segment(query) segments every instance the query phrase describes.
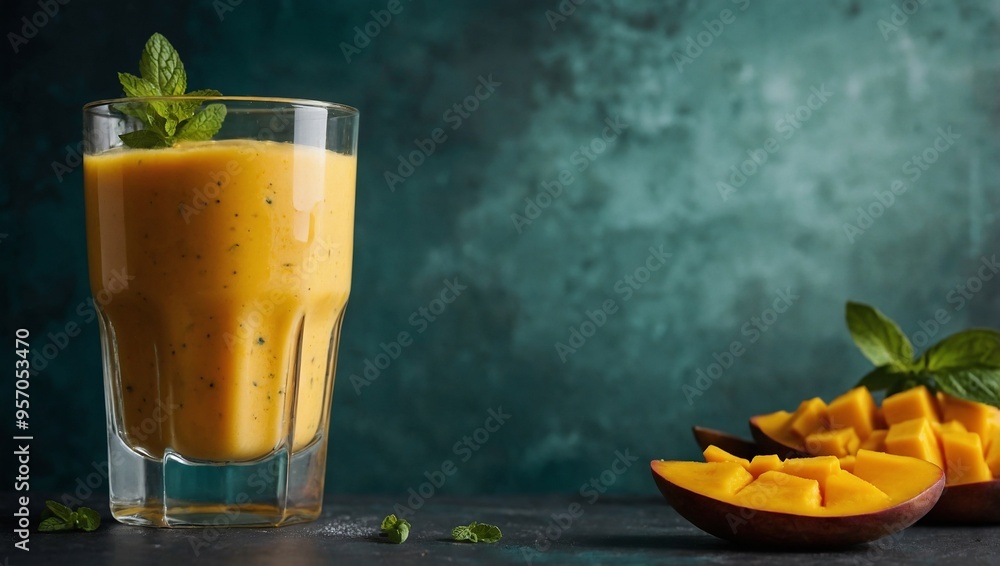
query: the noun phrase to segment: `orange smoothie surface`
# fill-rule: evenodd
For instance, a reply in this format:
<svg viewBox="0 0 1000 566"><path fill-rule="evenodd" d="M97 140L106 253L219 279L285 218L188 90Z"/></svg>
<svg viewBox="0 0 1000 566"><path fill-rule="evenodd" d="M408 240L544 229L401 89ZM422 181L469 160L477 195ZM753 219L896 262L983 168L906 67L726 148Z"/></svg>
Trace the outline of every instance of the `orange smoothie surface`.
<svg viewBox="0 0 1000 566"><path fill-rule="evenodd" d="M113 410L123 441L137 451L158 459L168 450L190 459L221 461L248 460L264 456L284 445L299 450L326 432L338 333L350 289L356 170L356 158L307 146L251 140L186 142L167 149L116 149L84 158L88 253L92 293L102 299L102 325L116 347L107 352L113 379L120 389Z"/></svg>

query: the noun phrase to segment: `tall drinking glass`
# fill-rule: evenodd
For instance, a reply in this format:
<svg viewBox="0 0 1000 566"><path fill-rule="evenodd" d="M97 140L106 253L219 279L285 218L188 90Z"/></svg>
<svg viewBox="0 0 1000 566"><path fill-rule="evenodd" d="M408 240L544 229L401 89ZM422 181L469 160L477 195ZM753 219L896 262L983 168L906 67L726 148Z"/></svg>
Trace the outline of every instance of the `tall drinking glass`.
<svg viewBox="0 0 1000 566"><path fill-rule="evenodd" d="M181 142L163 149L124 148L119 136L143 128L135 118L149 105L183 103L183 98L101 100L84 106L84 174L90 283L101 327L109 452L110 505L115 518L123 523L152 526L275 526L315 519L321 511L331 401L340 329L350 289L353 239L358 112L348 106L303 100L236 97L211 98L227 107L227 116L213 140Z"/></svg>

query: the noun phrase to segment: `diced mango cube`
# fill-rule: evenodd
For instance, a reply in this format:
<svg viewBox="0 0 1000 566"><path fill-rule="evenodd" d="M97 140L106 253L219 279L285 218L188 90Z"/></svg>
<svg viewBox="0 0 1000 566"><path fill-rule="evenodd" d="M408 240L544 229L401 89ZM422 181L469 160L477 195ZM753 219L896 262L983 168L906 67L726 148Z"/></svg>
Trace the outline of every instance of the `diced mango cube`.
<svg viewBox="0 0 1000 566"><path fill-rule="evenodd" d="M809 435L825 427L827 420L827 407L824 401L818 397L809 400L803 401L793 415L791 421L791 428L800 438L804 438Z"/></svg>
<svg viewBox="0 0 1000 566"><path fill-rule="evenodd" d="M827 408L830 429L853 428L861 440L866 439L874 429L874 425L876 410L876 405L870 393L865 386L857 387L838 397L831 402Z"/></svg>
<svg viewBox="0 0 1000 566"><path fill-rule="evenodd" d="M1000 409L986 404L961 399L939 392L937 398L941 408L942 420L947 421L957 421L962 423L967 431L977 433L985 444L995 422L1000 422Z"/></svg>
<svg viewBox="0 0 1000 566"><path fill-rule="evenodd" d="M879 429L873 431L866 440L860 444L860 449L864 449L882 452L886 452L885 443L885 439L889 431L886 429Z"/></svg>
<svg viewBox="0 0 1000 566"><path fill-rule="evenodd" d="M729 499L755 479L750 474L743 466L734 462L721 462L703 463L699 462L653 461L651 465L654 471L665 477L669 476L672 482L681 487L708 497L719 499Z"/></svg>
<svg viewBox="0 0 1000 566"><path fill-rule="evenodd" d="M734 500L739 505L762 510L791 513L796 515L821 514L822 497L817 480L797 477L777 471L767 471L744 488L738 492Z"/></svg>
<svg viewBox="0 0 1000 566"><path fill-rule="evenodd" d="M925 386L918 386L890 396L883 400L882 407L887 425L892 425L919 418L924 418L934 421L939 421L936 403Z"/></svg>
<svg viewBox="0 0 1000 566"><path fill-rule="evenodd" d="M943 431L940 436L946 464L947 484L954 485L987 481L991 480L993 476L984 458L980 435L973 432L961 432Z"/></svg>
<svg viewBox="0 0 1000 566"><path fill-rule="evenodd" d="M749 468L750 462L746 459L735 456L720 448L714 445L710 445L703 453L706 462L734 462L738 463L746 469Z"/></svg>
<svg viewBox="0 0 1000 566"><path fill-rule="evenodd" d="M817 432L806 437L805 442L806 453L816 456L831 456L840 457L853 454L859 449L860 441L853 428L847 428L831 431Z"/></svg>
<svg viewBox="0 0 1000 566"><path fill-rule="evenodd" d="M853 473L853 469L856 461L856 456L852 455L841 457L839 459L840 466L842 470Z"/></svg>
<svg viewBox="0 0 1000 566"><path fill-rule="evenodd" d="M927 462L914 462L911 458L880 452L859 449L852 474L870 483L886 494L897 504L915 497L930 485L939 480L943 474L942 469Z"/></svg>
<svg viewBox="0 0 1000 566"><path fill-rule="evenodd" d="M765 472L769 471L780 470L783 464L779 456L772 454L770 455L756 455L751 461L748 470L754 477L758 477Z"/></svg>
<svg viewBox="0 0 1000 566"><path fill-rule="evenodd" d="M823 494L825 508L835 514L863 513L887 508L893 505L889 496L870 483L844 470L827 478Z"/></svg>
<svg viewBox="0 0 1000 566"><path fill-rule="evenodd" d="M785 460L783 465L780 471L784 473L798 477L816 480L819 484L822 492L827 478L832 475L839 473L841 470L838 458L834 456L823 456L811 458L792 458Z"/></svg>
<svg viewBox="0 0 1000 566"><path fill-rule="evenodd" d="M929 419L922 417L905 421L891 425L889 432L885 439L886 451L892 454L919 458L932 463L945 470L945 465L939 444L935 435Z"/></svg>
<svg viewBox="0 0 1000 566"><path fill-rule="evenodd" d="M986 462L992 474L996 478L1000 478L1000 427L994 427L991 436L991 440L987 449L986 456Z"/></svg>

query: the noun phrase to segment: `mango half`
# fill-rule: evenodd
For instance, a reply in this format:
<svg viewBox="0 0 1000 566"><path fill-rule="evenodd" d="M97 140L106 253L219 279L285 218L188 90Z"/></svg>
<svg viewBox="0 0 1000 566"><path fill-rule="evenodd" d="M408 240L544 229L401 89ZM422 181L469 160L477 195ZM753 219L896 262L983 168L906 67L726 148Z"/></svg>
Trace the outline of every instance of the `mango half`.
<svg viewBox="0 0 1000 566"><path fill-rule="evenodd" d="M916 387L887 397L878 408L867 389L859 386L840 396L828 405L818 398L803 401L795 412L780 411L750 418L750 429L759 451L788 457L830 455L845 459L864 449L918 458L934 464L946 472L946 487L936 507L927 517L929 521L949 523L1000 523L1000 409L987 405L958 399L941 393L934 395L923 387Z"/></svg>
<svg viewBox="0 0 1000 566"><path fill-rule="evenodd" d="M841 468L839 459L833 456L782 460L774 456L757 456L751 461L731 455L713 445L704 452L708 462L651 461L652 475L660 491L679 514L704 531L723 539L758 546L801 548L826 548L864 543L890 535L911 525L931 510L944 488L945 476L941 469L920 459L862 450L857 453L853 462L853 473Z"/></svg>

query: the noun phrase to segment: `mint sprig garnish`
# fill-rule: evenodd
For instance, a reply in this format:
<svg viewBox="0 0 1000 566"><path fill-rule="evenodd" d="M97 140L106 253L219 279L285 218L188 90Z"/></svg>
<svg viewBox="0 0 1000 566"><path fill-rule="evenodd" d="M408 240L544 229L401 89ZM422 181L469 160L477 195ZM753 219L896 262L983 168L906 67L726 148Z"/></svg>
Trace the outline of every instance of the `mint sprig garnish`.
<svg viewBox="0 0 1000 566"><path fill-rule="evenodd" d="M455 541L468 541L474 543L480 542L485 543L494 543L500 540L502 536L500 529L496 526L483 523L473 522L466 526L458 526L453 529L452 536Z"/></svg>
<svg viewBox="0 0 1000 566"><path fill-rule="evenodd" d="M929 348L920 357L913 359L913 345L893 321L872 306L848 301L846 311L847 325L854 341L865 356L877 366L857 383L873 391L885 391L890 395L922 384L932 391L941 391L955 397L1000 407L1000 332L993 329L975 328L959 332L947 337Z"/></svg>
<svg viewBox="0 0 1000 566"><path fill-rule="evenodd" d="M210 104L199 110L206 98L222 96L219 91L211 89L198 90L185 93L187 86L186 72L177 52L164 36L155 32L147 42L139 62L140 76L124 73L117 73L126 97L184 96L190 99L168 101L160 100L116 103L113 108L142 122L144 129L120 135L120 139L130 148L155 148L168 147L182 140L194 141L211 139L220 129L226 114L226 107L222 104Z"/></svg>
<svg viewBox="0 0 1000 566"><path fill-rule="evenodd" d="M395 514L391 514L384 518L381 524L381 528L383 536L387 536L390 542L397 544L402 544L408 537L410 526L409 522L404 519L397 518Z"/></svg>
<svg viewBox="0 0 1000 566"><path fill-rule="evenodd" d="M52 500L47 500L46 506L41 515L41 521L39 525L39 531L46 532L81 530L88 532L96 530L100 525L100 515L92 509L85 507L80 507L76 512L64 505Z"/></svg>

